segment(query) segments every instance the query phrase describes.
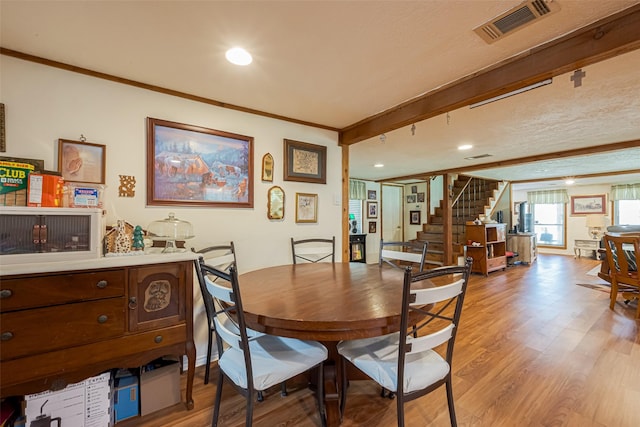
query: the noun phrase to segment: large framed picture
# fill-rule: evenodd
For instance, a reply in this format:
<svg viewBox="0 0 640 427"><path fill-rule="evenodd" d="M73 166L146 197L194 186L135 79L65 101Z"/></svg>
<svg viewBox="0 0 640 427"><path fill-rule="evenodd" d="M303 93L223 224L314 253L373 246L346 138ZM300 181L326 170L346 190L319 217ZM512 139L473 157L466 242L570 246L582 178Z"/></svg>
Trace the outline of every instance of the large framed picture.
<svg viewBox="0 0 640 427"><path fill-rule="evenodd" d="M101 184L105 184L105 164L106 146L82 141L77 141L62 139L58 139L58 170L65 181Z"/></svg>
<svg viewBox="0 0 640 427"><path fill-rule="evenodd" d="M317 214L318 194L296 193L296 208L295 223L317 223Z"/></svg>
<svg viewBox="0 0 640 427"><path fill-rule="evenodd" d="M291 140L284 139L284 181L293 181L326 184L326 147L324 146Z"/></svg>
<svg viewBox="0 0 640 427"><path fill-rule="evenodd" d="M253 208L253 137L245 136L207 128L151 118L147 118L147 205L156 206L170 205Z"/></svg>
<svg viewBox="0 0 640 427"><path fill-rule="evenodd" d="M571 215L601 214L606 214L606 195L602 194L603 195L575 196L571 196Z"/></svg>

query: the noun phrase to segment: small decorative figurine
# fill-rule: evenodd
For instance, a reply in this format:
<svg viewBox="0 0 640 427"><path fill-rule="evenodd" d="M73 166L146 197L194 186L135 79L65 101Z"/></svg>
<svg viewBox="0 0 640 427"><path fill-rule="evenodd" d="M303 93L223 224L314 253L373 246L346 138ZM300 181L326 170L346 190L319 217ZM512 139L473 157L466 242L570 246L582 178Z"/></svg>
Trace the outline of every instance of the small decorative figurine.
<svg viewBox="0 0 640 427"><path fill-rule="evenodd" d="M143 231L141 226L137 225L134 229L133 236L132 249L135 251L140 251L144 250Z"/></svg>
<svg viewBox="0 0 640 427"><path fill-rule="evenodd" d="M131 249L131 238L127 232L124 220L118 220L117 223L117 228L116 226L117 232L115 242L115 253L129 253Z"/></svg>

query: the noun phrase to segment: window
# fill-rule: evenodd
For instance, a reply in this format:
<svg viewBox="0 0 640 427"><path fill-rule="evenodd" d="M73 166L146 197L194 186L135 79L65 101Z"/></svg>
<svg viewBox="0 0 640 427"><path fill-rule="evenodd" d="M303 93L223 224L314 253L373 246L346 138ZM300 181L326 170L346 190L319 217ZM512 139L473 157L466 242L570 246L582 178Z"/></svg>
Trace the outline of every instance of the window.
<svg viewBox="0 0 640 427"><path fill-rule="evenodd" d="M362 216L362 210L363 200L349 200L349 234L360 234L362 231L362 223L363 225Z"/></svg>
<svg viewBox="0 0 640 427"><path fill-rule="evenodd" d="M640 225L640 200L616 200L614 203L614 225Z"/></svg>
<svg viewBox="0 0 640 427"><path fill-rule="evenodd" d="M534 226L533 232L536 233L538 245L543 246L560 247L565 248L565 227L566 207L565 203L536 204L532 204L532 210Z"/></svg>

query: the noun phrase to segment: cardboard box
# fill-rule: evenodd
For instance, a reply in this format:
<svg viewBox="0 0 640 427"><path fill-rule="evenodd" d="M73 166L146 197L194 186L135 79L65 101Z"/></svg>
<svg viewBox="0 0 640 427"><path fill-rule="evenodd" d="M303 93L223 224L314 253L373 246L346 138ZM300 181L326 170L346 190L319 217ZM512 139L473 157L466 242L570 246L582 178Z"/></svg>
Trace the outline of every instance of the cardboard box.
<svg viewBox="0 0 640 427"><path fill-rule="evenodd" d="M176 404L181 401L180 372L179 362L163 360L143 367L140 376L140 412L142 416Z"/></svg>
<svg viewBox="0 0 640 427"><path fill-rule="evenodd" d="M0 205L7 206L27 206L27 197L28 177L34 170L34 166L30 164L17 162L0 160Z"/></svg>
<svg viewBox="0 0 640 427"><path fill-rule="evenodd" d="M33 207L62 207L63 195L64 181L62 177L54 175L35 173L30 173L28 180L28 206Z"/></svg>
<svg viewBox="0 0 640 427"><path fill-rule="evenodd" d="M118 422L139 415L139 385L138 376L130 373L128 376L118 377L114 380L113 405L114 417L114 422Z"/></svg>
<svg viewBox="0 0 640 427"><path fill-rule="evenodd" d="M60 419L60 424L64 426L107 427L111 426L111 373L108 372L68 386L64 389L59 391L47 391L25 396L25 411L26 421L25 425L29 426L33 420L42 415Z"/></svg>

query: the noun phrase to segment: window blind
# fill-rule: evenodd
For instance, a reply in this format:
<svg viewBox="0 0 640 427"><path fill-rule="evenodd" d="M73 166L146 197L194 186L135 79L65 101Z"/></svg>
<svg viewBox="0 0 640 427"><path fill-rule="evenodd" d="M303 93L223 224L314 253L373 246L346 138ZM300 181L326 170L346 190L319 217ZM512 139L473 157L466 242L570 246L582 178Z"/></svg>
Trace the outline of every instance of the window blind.
<svg viewBox="0 0 640 427"><path fill-rule="evenodd" d="M549 204L568 203L569 199L568 195L566 190L547 190L543 191L539 191L527 192L527 201L532 204Z"/></svg>
<svg viewBox="0 0 640 427"><path fill-rule="evenodd" d="M624 200L640 200L640 183L633 184L613 185L611 188L611 198L613 201Z"/></svg>

